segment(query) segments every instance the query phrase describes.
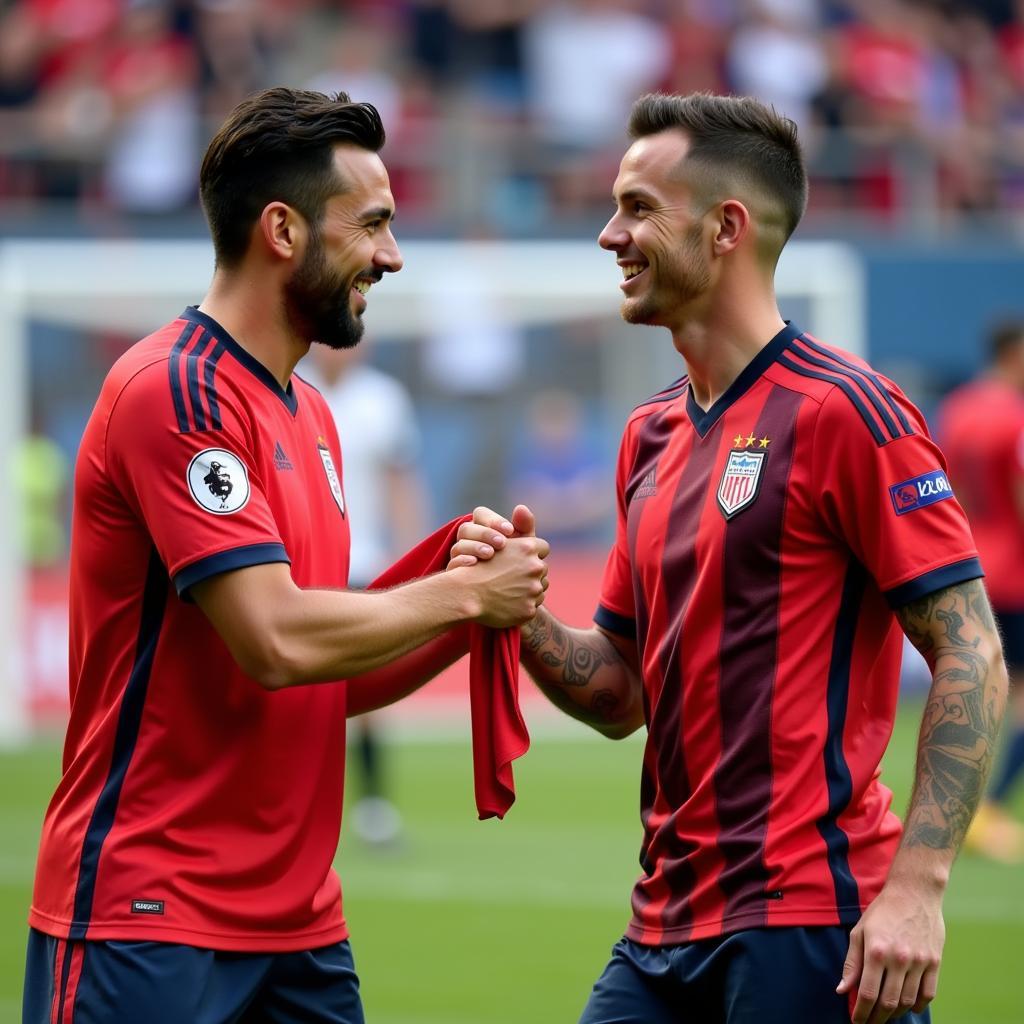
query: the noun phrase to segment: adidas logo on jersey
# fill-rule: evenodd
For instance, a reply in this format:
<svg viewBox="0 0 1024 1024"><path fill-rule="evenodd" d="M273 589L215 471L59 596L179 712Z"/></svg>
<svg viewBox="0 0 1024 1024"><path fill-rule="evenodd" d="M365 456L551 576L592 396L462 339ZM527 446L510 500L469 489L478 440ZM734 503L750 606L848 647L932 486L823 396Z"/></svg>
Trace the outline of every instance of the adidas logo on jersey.
<svg viewBox="0 0 1024 1024"><path fill-rule="evenodd" d="M274 465L277 470L293 470L293 465L286 455L279 440L276 444L274 454Z"/></svg>
<svg viewBox="0 0 1024 1024"><path fill-rule="evenodd" d="M656 467L653 467L645 476L637 488L634 494L634 499L640 499L652 497L657 493L656 476Z"/></svg>

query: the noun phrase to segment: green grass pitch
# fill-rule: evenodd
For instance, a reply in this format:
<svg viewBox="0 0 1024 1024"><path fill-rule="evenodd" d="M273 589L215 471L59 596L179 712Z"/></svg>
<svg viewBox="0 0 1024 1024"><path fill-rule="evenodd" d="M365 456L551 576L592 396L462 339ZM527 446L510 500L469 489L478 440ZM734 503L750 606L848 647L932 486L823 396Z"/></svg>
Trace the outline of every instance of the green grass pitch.
<svg viewBox="0 0 1024 1024"><path fill-rule="evenodd" d="M383 854L343 839L338 860L369 1024L572 1024L626 921L640 835L636 808L641 745L636 738L621 743L583 738L535 736L532 752L516 766L518 800L505 821L475 821L468 742L393 742L390 772L408 829L401 849ZM1024 868L1001 868L965 856L957 864L946 900L947 948L933 1016L937 1024L1023 1024L1024 1012ZM18 1021L28 901L40 818L58 771L59 750L51 743L0 757L0 1024ZM918 709L902 712L885 771L900 808L906 805Z"/></svg>

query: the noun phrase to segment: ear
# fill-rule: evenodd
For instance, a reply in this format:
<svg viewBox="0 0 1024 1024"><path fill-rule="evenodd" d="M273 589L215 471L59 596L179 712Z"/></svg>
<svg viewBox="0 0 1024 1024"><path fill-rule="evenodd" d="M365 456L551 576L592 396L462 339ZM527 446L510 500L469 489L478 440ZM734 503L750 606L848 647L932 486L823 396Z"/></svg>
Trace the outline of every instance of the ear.
<svg viewBox="0 0 1024 1024"><path fill-rule="evenodd" d="M294 259L305 245L307 230L304 218L292 207L282 202L271 202L263 209L258 223L260 235L268 251L279 259L286 260Z"/></svg>
<svg viewBox="0 0 1024 1024"><path fill-rule="evenodd" d="M719 205L717 230L713 239L713 251L716 256L726 255L738 247L750 231L751 223L750 213L743 203L735 199L726 199Z"/></svg>

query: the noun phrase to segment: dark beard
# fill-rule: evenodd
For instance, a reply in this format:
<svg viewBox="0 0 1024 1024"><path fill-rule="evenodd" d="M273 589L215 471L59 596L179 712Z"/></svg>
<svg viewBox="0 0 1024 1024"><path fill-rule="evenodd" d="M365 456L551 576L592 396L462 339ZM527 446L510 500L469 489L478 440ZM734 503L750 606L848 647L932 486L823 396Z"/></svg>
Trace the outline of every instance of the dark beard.
<svg viewBox="0 0 1024 1024"><path fill-rule="evenodd" d="M318 235L314 234L304 260L285 286L284 296L287 317L295 332L309 342L319 342L334 350L354 348L362 338L364 326L361 320L351 312L349 290L328 270L323 247Z"/></svg>
<svg viewBox="0 0 1024 1024"><path fill-rule="evenodd" d="M701 259L701 224L693 225L682 239L680 249L680 265L686 268L684 272L677 272L674 266L669 274L663 270L662 283L670 288L674 307L686 305L703 294L711 284L711 276L707 266ZM650 290L644 298L632 303L627 300L621 306L621 315L628 323L645 324L656 322L657 311L657 296Z"/></svg>

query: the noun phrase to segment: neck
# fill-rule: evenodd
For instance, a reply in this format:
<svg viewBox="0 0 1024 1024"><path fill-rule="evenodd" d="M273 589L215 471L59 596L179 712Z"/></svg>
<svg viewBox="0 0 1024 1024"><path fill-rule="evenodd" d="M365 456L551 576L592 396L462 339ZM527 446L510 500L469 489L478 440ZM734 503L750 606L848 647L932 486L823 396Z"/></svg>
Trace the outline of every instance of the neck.
<svg viewBox="0 0 1024 1024"><path fill-rule="evenodd" d="M692 395L699 406L706 411L722 396L743 370L786 324L778 310L773 290L769 289L759 296L748 294L725 295L720 292L709 298L704 309L698 310L672 329L673 344L686 361Z"/></svg>
<svg viewBox="0 0 1024 1024"><path fill-rule="evenodd" d="M214 319L225 328L238 344L268 369L282 387L286 390L295 366L309 349L309 343L298 336L288 321L278 288L258 275L217 270L208 292L198 308Z"/></svg>

